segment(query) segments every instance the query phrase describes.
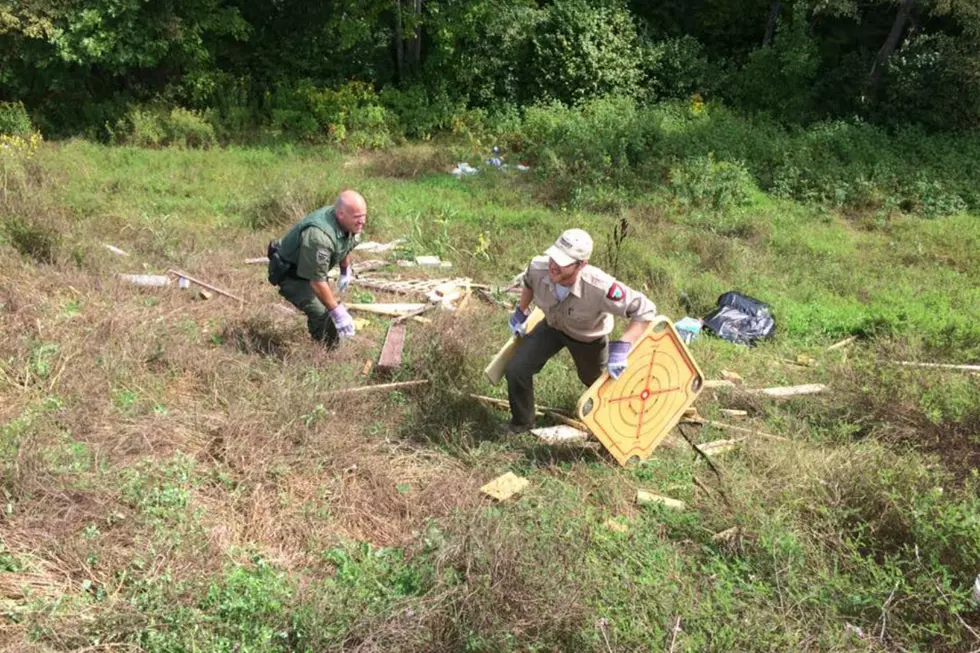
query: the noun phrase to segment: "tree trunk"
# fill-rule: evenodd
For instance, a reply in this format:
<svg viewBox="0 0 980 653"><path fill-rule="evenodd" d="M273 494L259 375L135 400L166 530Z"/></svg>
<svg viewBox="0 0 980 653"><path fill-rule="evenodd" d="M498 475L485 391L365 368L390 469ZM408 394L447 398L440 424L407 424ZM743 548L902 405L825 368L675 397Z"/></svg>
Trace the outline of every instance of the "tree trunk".
<svg viewBox="0 0 980 653"><path fill-rule="evenodd" d="M774 37L778 19L781 8L781 0L771 0L770 6L770 10L763 46L768 46L772 44Z"/></svg>
<svg viewBox="0 0 980 653"><path fill-rule="evenodd" d="M421 51L422 29L422 0L414 0L415 18L415 33L412 48L413 69L416 74L421 71Z"/></svg>
<svg viewBox="0 0 980 653"><path fill-rule="evenodd" d="M900 6L891 30L885 42L882 46L877 55L871 71L871 86L873 93L879 89L887 62L900 45L904 32L905 26L910 17L913 6L917 0L903 0Z"/></svg>
<svg viewBox="0 0 980 653"><path fill-rule="evenodd" d="M399 81L403 81L405 77L404 52L403 20L402 5L402 0L395 0L396 11L395 38L395 48L397 72Z"/></svg>

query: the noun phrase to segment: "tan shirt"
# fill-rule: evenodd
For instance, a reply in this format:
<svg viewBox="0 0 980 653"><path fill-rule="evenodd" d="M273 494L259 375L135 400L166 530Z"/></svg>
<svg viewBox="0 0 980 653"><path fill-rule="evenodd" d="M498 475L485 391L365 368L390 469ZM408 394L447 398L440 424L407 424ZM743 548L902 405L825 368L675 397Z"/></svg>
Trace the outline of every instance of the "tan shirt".
<svg viewBox="0 0 980 653"><path fill-rule="evenodd" d="M646 296L618 282L614 278L598 268L588 265L581 270L577 280L564 300L559 301L555 285L550 280L548 270L549 260L547 256L533 258L523 276L524 286L532 290L534 303L545 313L547 323L576 340L590 342L607 335L612 331L614 323L613 315L644 322L654 321L656 315L656 307Z"/></svg>

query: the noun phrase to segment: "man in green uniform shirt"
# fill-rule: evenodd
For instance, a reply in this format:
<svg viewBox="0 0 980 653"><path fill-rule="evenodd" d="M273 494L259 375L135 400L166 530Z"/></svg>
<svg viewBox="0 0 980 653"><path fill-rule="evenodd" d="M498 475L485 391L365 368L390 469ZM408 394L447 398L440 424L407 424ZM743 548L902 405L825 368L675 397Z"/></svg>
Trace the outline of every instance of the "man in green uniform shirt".
<svg viewBox="0 0 980 653"><path fill-rule="evenodd" d="M270 244L269 281L279 287L279 294L305 313L309 332L313 338L330 346L355 334L354 322L347 310L327 283L327 273L335 266L340 265L338 291L343 292L349 284L352 276L349 254L355 247L366 222L367 212L366 202L360 194L351 189L341 193L333 206L324 207L308 215L290 229L280 242Z"/></svg>

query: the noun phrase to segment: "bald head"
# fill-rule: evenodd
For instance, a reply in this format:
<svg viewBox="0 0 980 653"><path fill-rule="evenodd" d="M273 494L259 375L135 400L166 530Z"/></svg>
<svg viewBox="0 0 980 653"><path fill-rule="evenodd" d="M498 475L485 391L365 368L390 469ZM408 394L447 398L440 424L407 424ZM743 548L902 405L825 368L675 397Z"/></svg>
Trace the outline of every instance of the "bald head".
<svg viewBox="0 0 980 653"><path fill-rule="evenodd" d="M334 205L338 223L346 232L356 234L362 231L366 222L367 214L366 200L358 192L351 190L345 190L338 197Z"/></svg>

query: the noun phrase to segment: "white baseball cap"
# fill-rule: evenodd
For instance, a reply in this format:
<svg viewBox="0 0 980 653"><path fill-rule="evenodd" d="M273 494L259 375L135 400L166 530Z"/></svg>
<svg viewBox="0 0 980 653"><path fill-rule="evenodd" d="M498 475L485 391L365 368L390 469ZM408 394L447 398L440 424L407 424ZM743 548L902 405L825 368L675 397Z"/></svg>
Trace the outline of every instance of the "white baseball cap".
<svg viewBox="0 0 980 653"><path fill-rule="evenodd" d="M593 250L593 241L590 235L582 229L569 229L562 233L552 246L546 250L545 255L555 261L559 266L564 267L580 261L588 260Z"/></svg>

